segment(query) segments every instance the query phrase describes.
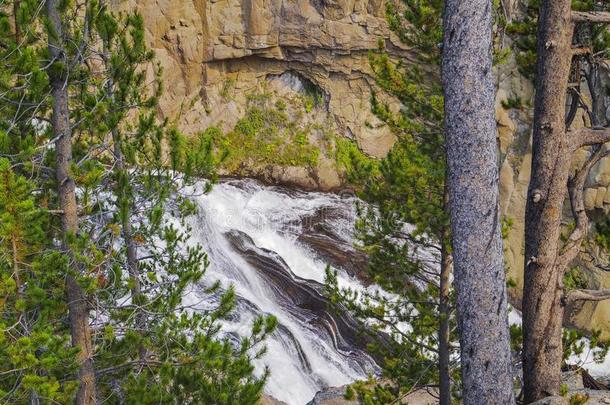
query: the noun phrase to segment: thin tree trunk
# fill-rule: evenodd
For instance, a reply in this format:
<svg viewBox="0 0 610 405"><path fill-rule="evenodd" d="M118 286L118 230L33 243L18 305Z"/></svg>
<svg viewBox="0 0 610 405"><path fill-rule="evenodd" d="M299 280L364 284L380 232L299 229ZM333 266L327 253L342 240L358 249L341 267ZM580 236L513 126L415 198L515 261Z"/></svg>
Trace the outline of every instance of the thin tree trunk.
<svg viewBox="0 0 610 405"><path fill-rule="evenodd" d="M440 405L451 405L451 380L449 368L450 358L450 352L449 348L450 342L450 298L451 256L448 250L445 232L442 232L440 284L439 315L440 313L439 328L439 399Z"/></svg>
<svg viewBox="0 0 610 405"><path fill-rule="evenodd" d="M17 246L16 237L12 234L11 241L13 260L13 276L15 281L17 294L17 298L21 298L21 294L22 284L20 274L19 264L18 257L18 250ZM20 310L20 317L22 314Z"/></svg>
<svg viewBox="0 0 610 405"><path fill-rule="evenodd" d="M513 404L514 400L504 264L498 201L498 177L495 111L495 89L492 68L492 0L447 0L445 4L442 70L445 100L445 124L453 254L458 326L460 338L464 404Z"/></svg>
<svg viewBox="0 0 610 405"><path fill-rule="evenodd" d="M142 297L140 277L138 266L137 247L133 235L131 219L132 212L131 203L125 208L126 212L122 214L121 225L123 238L125 242L127 253L127 265L129 274L132 281L131 293L132 295L132 301L136 307L135 321L137 330L142 331L146 325L145 314L137 306L142 305ZM119 176L126 180L128 176L121 147L121 136L117 128L113 128L112 134L114 145L114 153L116 161L116 171ZM145 361L147 356L147 350L142 344L139 349L139 353L141 360ZM109 80L108 96L112 98L112 81ZM116 188L117 198L121 192L118 178Z"/></svg>
<svg viewBox="0 0 610 405"><path fill-rule="evenodd" d="M137 247L133 235L131 219L132 213L131 203L125 207L125 212L121 216L121 230L123 238L125 242L127 254L127 265L132 284L131 292L132 296L132 301L136 306L142 304L141 299L142 298L140 277L138 267ZM114 127L111 132L113 143L113 151L115 158L115 173L126 182L128 177L125 161L122 149L122 138L118 128ZM137 308L135 317L137 330L143 330L146 322L145 315L142 311ZM106 85L106 93L109 100L113 100L114 94L113 88L114 84L112 78L108 78ZM104 41L104 53L103 58L106 65L106 69L109 70L110 44ZM117 179L115 189L116 198L120 198L125 191L120 189L121 185L119 179ZM146 348L142 345L139 349L140 358L144 361L147 355ZM100 4L105 5L103 1Z"/></svg>
<svg viewBox="0 0 610 405"><path fill-rule="evenodd" d="M18 19L18 11L20 8L20 0L15 0L13 4L13 13L15 28L15 41L18 45L20 43L21 39L20 25Z"/></svg>
<svg viewBox="0 0 610 405"><path fill-rule="evenodd" d="M11 239L12 252L13 260L13 270L17 293L16 295L19 300L22 296L22 283L20 275L18 247L17 244L16 236L12 234ZM18 311L18 316L19 320L24 328L23 333L26 337L30 335L29 324L30 326L29 320L25 318L27 316L25 311ZM39 403L38 395L35 389L30 389L29 405L38 405Z"/></svg>
<svg viewBox="0 0 610 405"><path fill-rule="evenodd" d="M53 110L51 123L56 139L56 178L58 186L59 205L62 212L61 221L63 237L63 250L70 256L71 262L77 273L81 271L80 267L74 260L74 255L69 246L69 238L78 233L78 216L74 181L70 175L70 165L72 161L72 143L69 115L67 81L64 73L55 72L50 79ZM78 377L80 384L76 397L76 405L92 405L96 403L96 386L93 359L93 352L89 322L89 311L86 296L74 275L68 274L66 278L66 292L69 310L69 318L71 330L72 345L80 349L77 358L79 366ZM47 0L46 4L49 23L49 53L58 65L58 69L66 68L67 62L63 44L61 18L58 8L60 0Z"/></svg>
<svg viewBox="0 0 610 405"><path fill-rule="evenodd" d="M571 0L544 0L540 11L538 34L538 56L532 158L532 172L528 193L525 218L525 273L523 299L523 354L524 396L526 404L559 393L562 361L563 278L567 264L560 259L559 243L564 200L567 195L567 187L572 153L569 141L566 136L565 117L566 96L571 63L571 49L573 25L570 19Z"/></svg>

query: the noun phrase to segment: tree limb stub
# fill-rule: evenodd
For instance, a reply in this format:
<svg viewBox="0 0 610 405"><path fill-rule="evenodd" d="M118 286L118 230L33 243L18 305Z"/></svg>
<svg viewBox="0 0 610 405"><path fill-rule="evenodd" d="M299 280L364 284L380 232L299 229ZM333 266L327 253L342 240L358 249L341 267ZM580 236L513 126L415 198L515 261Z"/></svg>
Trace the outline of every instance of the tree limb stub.
<svg viewBox="0 0 610 405"><path fill-rule="evenodd" d="M572 139L572 150L575 151L581 147L602 144L610 141L610 128L601 127L603 128L580 128L574 131L570 131L569 133Z"/></svg>
<svg viewBox="0 0 610 405"><path fill-rule="evenodd" d="M574 47L573 49L572 47L572 52L573 56L589 55L593 53L592 49L589 47Z"/></svg>
<svg viewBox="0 0 610 405"><path fill-rule="evenodd" d="M582 22L597 23L603 23L610 24L610 12L584 12L572 11L572 21L576 23Z"/></svg>
<svg viewBox="0 0 610 405"><path fill-rule="evenodd" d="M581 301L602 301L610 298L610 288L606 289L595 290L585 289L579 289L569 292L567 298L568 302Z"/></svg>

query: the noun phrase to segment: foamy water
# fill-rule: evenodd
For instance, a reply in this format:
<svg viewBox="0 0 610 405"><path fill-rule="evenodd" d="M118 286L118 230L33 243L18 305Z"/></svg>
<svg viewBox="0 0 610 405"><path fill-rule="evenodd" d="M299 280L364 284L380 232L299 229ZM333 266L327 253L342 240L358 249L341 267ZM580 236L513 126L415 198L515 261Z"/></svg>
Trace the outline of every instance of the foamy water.
<svg viewBox="0 0 610 405"><path fill-rule="evenodd" d="M349 354L336 348L332 336L328 336L311 322L307 321L312 315L297 308L291 308L284 302L279 302L267 280L237 252L232 247L226 236L227 231L240 231L249 236L257 247L277 253L295 275L304 279L323 283L326 265L311 249L298 243L297 238L301 232L300 220L328 208L339 209L346 214L332 220L331 226L342 238L351 239L355 216L353 199L331 194L299 192L264 186L253 180L234 180L215 185L211 193L194 198L200 209L199 215L191 219L194 241L200 243L209 256L211 264L205 277L205 284L218 280L225 286L234 285L237 294L242 300L237 311L238 319L226 323L224 330L244 336L248 334L253 318L260 313L274 315L281 326L267 342L267 353L256 364L258 373L268 366L271 372L265 392L292 405L304 405L321 389L331 386L340 386L365 377L374 370L374 363L367 368L353 361ZM360 283L339 269L339 284L344 287L363 288ZM197 291L193 291L186 299L191 303L205 307L206 302L196 303L201 300ZM309 371L303 364L303 356L310 367Z"/></svg>

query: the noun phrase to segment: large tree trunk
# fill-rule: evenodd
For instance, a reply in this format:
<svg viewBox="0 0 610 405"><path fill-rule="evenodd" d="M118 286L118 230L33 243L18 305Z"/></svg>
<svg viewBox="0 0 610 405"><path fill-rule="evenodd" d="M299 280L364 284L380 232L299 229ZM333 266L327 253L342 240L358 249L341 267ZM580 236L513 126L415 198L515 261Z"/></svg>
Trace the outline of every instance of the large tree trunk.
<svg viewBox="0 0 610 405"><path fill-rule="evenodd" d="M447 0L445 4L442 72L445 98L445 122L452 237L458 328L460 334L461 358L465 404L513 404L514 400L508 321L505 276L498 201L498 177L495 111L495 89L492 70L492 0Z"/></svg>
<svg viewBox="0 0 610 405"><path fill-rule="evenodd" d="M559 393L562 356L563 282L564 271L568 264L560 258L559 243L563 205L566 198L572 151L566 135L565 118L566 96L571 63L571 48L573 25L570 19L571 0L545 0L542 5L539 18L538 39L538 55L532 159L532 172L526 207L525 227L525 274L523 298L523 353L524 393L526 403Z"/></svg>
<svg viewBox="0 0 610 405"><path fill-rule="evenodd" d="M68 94L66 74L62 69L67 69L67 60L63 46L61 18L58 8L60 0L46 0L49 23L49 52L58 67L54 72L51 78L51 94L53 101L52 128L56 139L56 178L58 185L59 206L62 212L61 218L63 238L63 249L70 258L71 264L78 274L81 270L80 266L76 263L68 242L70 236L78 234L78 216L74 181L70 175L70 165L72 161L72 144L68 100ZM66 279L66 293L68 302L72 344L80 350L77 357L79 366L78 377L80 383L75 402L80 405L94 405L96 401L95 374L93 363L93 352L89 322L89 312L87 298L77 280L72 274L67 274Z"/></svg>

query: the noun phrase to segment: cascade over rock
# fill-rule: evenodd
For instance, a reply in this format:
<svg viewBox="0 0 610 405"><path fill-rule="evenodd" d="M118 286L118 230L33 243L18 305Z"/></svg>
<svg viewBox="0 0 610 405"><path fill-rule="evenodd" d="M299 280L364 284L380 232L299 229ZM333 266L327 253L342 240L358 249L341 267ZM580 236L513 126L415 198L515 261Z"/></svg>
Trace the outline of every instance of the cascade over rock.
<svg viewBox="0 0 610 405"><path fill-rule="evenodd" d="M165 89L160 112L187 134L196 134L213 125L229 132L247 111L249 93L271 92L274 100L289 100L288 110L295 116L294 102L303 96L303 83L311 83L324 97L323 105L306 115L304 123L324 130L313 131L308 141L323 150L313 167L287 166L246 167L242 174L274 183L297 185L308 189L331 190L340 188L343 182L335 162L324 152L327 132L354 140L362 151L373 157L383 157L395 142L395 137L370 111L370 96L373 91L396 111L400 105L377 88L368 60L368 52L377 48L380 40L394 57L413 63L413 55L387 27L384 0L110 0L115 9L138 9L144 17L147 39L162 67ZM531 109L504 108L502 102L518 97L525 102L533 98L532 84L519 74L513 55L507 63L497 67L498 87L496 113L498 124L498 145L501 151L500 174L500 202L502 214L513 223L505 241L506 260L509 276L517 283L510 293L512 305L520 307L522 285L524 210L531 163ZM603 215L610 211L610 157L597 164L587 182L586 208ZM595 303L584 303L568 311L569 323L583 329L601 329L605 338L610 338L610 301ZM591 286L610 288L610 273L591 267L587 273ZM503 1L504 10L509 20L518 14L518 0Z"/></svg>

